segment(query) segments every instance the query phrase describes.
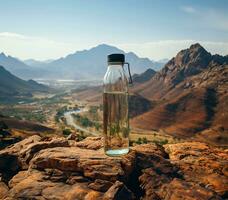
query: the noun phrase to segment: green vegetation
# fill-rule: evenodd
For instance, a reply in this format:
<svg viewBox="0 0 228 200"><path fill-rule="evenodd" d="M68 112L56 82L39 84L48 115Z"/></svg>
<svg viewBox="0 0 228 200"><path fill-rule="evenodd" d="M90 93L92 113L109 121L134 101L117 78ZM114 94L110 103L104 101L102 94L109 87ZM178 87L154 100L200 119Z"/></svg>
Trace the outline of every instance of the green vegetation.
<svg viewBox="0 0 228 200"><path fill-rule="evenodd" d="M100 110L103 111L103 104L100 104L99 107Z"/></svg>
<svg viewBox="0 0 228 200"><path fill-rule="evenodd" d="M98 130L102 127L101 126L100 123L91 121L88 117L79 115L80 114L72 114L73 116L81 126L86 127L95 127L97 131Z"/></svg>
<svg viewBox="0 0 228 200"><path fill-rule="evenodd" d="M28 108L19 108L12 106L10 107L5 107L1 109L0 110L0 114L4 115L5 116L10 116L15 118L19 120L27 120L32 121L39 122L41 123L46 122L46 117L42 110L29 110L28 112Z"/></svg>
<svg viewBox="0 0 228 200"><path fill-rule="evenodd" d="M0 131L4 129L8 129L7 123L6 125L4 121L0 121Z"/></svg>
<svg viewBox="0 0 228 200"><path fill-rule="evenodd" d="M56 122L60 122L60 118L62 118L64 114L64 112L68 111L67 110L67 106L65 106L61 107L61 108L57 110L57 112L55 116L55 120Z"/></svg>
<svg viewBox="0 0 228 200"><path fill-rule="evenodd" d="M28 97L23 96L25 97L11 96L0 96L0 105L10 105L19 104L19 102L23 102L23 104L26 104L34 102L34 99L33 98L28 96Z"/></svg>
<svg viewBox="0 0 228 200"><path fill-rule="evenodd" d="M94 121L98 121L99 118L98 113L99 107L97 106L91 106L89 110L89 114L90 118Z"/></svg>
<svg viewBox="0 0 228 200"><path fill-rule="evenodd" d="M64 104L68 103L68 100L63 99L63 95L61 94L57 95L56 95L52 97L43 99L39 100L41 99L37 100L39 101L39 103L47 105L54 104L62 104L66 103Z"/></svg>
<svg viewBox="0 0 228 200"><path fill-rule="evenodd" d="M89 113L94 114L96 114L98 110L98 107L96 106L91 106L89 110Z"/></svg>
<svg viewBox="0 0 228 200"><path fill-rule="evenodd" d="M153 140L152 142L159 145L164 145L168 143L168 140L166 139L162 140Z"/></svg>
<svg viewBox="0 0 228 200"><path fill-rule="evenodd" d="M83 131L79 131L78 137L78 141L80 141L84 140L87 136L84 135Z"/></svg>
<svg viewBox="0 0 228 200"><path fill-rule="evenodd" d="M147 138L145 137L141 138L140 136L137 141L134 143L139 144L147 144L148 142Z"/></svg>
<svg viewBox="0 0 228 200"><path fill-rule="evenodd" d="M66 136L70 135L72 133L70 129L63 129L62 132L63 135Z"/></svg>
<svg viewBox="0 0 228 200"><path fill-rule="evenodd" d="M156 143L154 144L160 145L164 145L168 143L169 141L166 139L159 140L161 139L157 140L154 140L150 141L145 137L141 138L140 136L136 141L132 140L131 139L130 145L133 145L134 143L139 144Z"/></svg>

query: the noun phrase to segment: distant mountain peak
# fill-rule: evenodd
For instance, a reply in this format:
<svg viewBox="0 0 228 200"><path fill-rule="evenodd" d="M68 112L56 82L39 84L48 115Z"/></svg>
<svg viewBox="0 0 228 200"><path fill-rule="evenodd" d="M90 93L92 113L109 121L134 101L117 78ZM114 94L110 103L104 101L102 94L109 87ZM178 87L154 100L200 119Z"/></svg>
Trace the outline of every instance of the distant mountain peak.
<svg viewBox="0 0 228 200"><path fill-rule="evenodd" d="M106 44L100 44L96 46L88 50L88 51L92 50L96 50L97 52L97 50L106 51L113 51L113 53L116 53L114 52L115 50L117 54L118 53L120 52L123 53L125 52L120 49L114 46Z"/></svg>
<svg viewBox="0 0 228 200"><path fill-rule="evenodd" d="M109 47L117 48L115 47L114 46L103 43L101 44L100 44L94 47L95 48L111 48Z"/></svg>
<svg viewBox="0 0 228 200"><path fill-rule="evenodd" d="M189 49L199 49L203 48L204 49L199 43L194 43L196 44L192 44Z"/></svg>
<svg viewBox="0 0 228 200"><path fill-rule="evenodd" d="M134 84L135 83L143 83L151 79L156 73L156 71L152 70L154 69L148 68L146 71L140 74L135 74L132 76Z"/></svg>
<svg viewBox="0 0 228 200"><path fill-rule="evenodd" d="M88 79L92 78L101 79L104 75L107 68L107 55L117 53L123 53L126 57L126 61L131 64L131 69L132 73L140 73L144 72L147 68L153 68L158 71L164 63L155 62L147 58L143 58L138 56L132 52L127 53L115 46L103 43L91 48L80 51L73 52L73 53L57 59L50 62L39 61L32 59L24 60L23 62L16 58L10 56L6 57L1 57L0 61L0 65L4 66L8 70L18 77L26 79L37 78L56 79L60 79L64 77L64 79Z"/></svg>
<svg viewBox="0 0 228 200"><path fill-rule="evenodd" d="M211 55L205 48L198 43L191 45L189 49L191 53L192 52L195 52L199 54L210 54Z"/></svg>
<svg viewBox="0 0 228 200"><path fill-rule="evenodd" d="M182 68L184 67L187 68L195 67L200 68L205 68L209 64L212 59L212 55L208 52L198 43L191 45L190 48L189 48L182 50L178 53L174 59L174 61L172 58L171 62L168 62L167 65L173 65L178 66Z"/></svg>
<svg viewBox="0 0 228 200"><path fill-rule="evenodd" d="M5 68L4 67L0 65L0 70L5 70Z"/></svg>
<svg viewBox="0 0 228 200"><path fill-rule="evenodd" d="M158 79L162 78L167 83L169 83L169 85L177 85L187 77L189 77L200 73L210 67L213 63L216 64L224 64L228 63L228 57L217 55L212 55L206 50L198 43L192 45L188 48L180 51L177 55L168 62L161 71L155 78Z"/></svg>
<svg viewBox="0 0 228 200"><path fill-rule="evenodd" d="M6 57L6 56L3 51L2 53L1 51L0 56Z"/></svg>

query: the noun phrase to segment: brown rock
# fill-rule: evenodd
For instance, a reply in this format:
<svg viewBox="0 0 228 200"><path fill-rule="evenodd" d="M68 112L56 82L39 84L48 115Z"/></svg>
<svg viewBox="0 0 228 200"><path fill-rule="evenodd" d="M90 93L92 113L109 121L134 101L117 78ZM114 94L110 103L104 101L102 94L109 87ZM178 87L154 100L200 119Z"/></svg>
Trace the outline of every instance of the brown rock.
<svg viewBox="0 0 228 200"><path fill-rule="evenodd" d="M101 137L88 137L83 140L84 141L78 142L74 145L81 148L83 148L95 150L97 150L103 147L103 138Z"/></svg>
<svg viewBox="0 0 228 200"><path fill-rule="evenodd" d="M67 138L69 140L73 140L78 141L78 135L74 133L72 133L68 135Z"/></svg>
<svg viewBox="0 0 228 200"><path fill-rule="evenodd" d="M8 194L8 197L14 199L46 199L50 200L57 199L61 200L64 199L68 200L81 199L86 199L91 200L96 199L100 199L101 195L99 192L92 190L87 187L87 183L78 183L73 185L69 185L62 182L54 182L48 179L47 178L45 173L40 171L34 170L24 171L20 172L15 176L13 178L10 183L11 188Z"/></svg>
<svg viewBox="0 0 228 200"><path fill-rule="evenodd" d="M168 154L165 152L163 147L161 146L159 146L155 144L141 144L143 145L138 145L133 147L132 150L134 150L139 154L143 154L144 156L148 155L146 156L152 156L150 155L155 154L162 157L168 157Z"/></svg>
<svg viewBox="0 0 228 200"><path fill-rule="evenodd" d="M4 182L0 182L0 199L4 199L4 196L5 198L7 194L9 189L5 183Z"/></svg>
<svg viewBox="0 0 228 200"><path fill-rule="evenodd" d="M117 180L119 178L127 178L127 174L133 170L133 164L131 159L130 154L124 157L120 158L111 158L105 155L102 149L96 151L88 149L76 147L55 147L57 148L46 149L39 152L31 161L31 167L37 169L44 169L49 168L58 169L62 171L79 172L83 174L86 177L94 179L101 179L113 181ZM123 171L126 167L129 171Z"/></svg>
<svg viewBox="0 0 228 200"><path fill-rule="evenodd" d="M162 186L157 193L160 199L171 200L184 200L182 199L189 200L206 200L210 199L217 200L222 199L213 192L209 190L198 185L192 184L193 183L188 183L185 181L177 179L173 179L169 184L166 184L162 185Z"/></svg>
<svg viewBox="0 0 228 200"><path fill-rule="evenodd" d="M41 140L41 137L36 135L34 135L15 144L4 149L0 151L0 173L2 173L2 179L6 181L7 181L14 175L22 168L22 165L19 159L19 152L24 149L31 144L38 142Z"/></svg>
<svg viewBox="0 0 228 200"><path fill-rule="evenodd" d="M228 152L221 149L209 147L209 146L203 143L197 142L184 142L186 143L173 144L165 145L165 149L169 154L172 163L179 167L182 172L184 179L189 182L193 182L204 186L213 190L222 196L226 196L228 189L228 178L226 173L224 173L224 169L228 166Z"/></svg>
<svg viewBox="0 0 228 200"><path fill-rule="evenodd" d="M88 187L92 189L97 191L106 192L113 184L112 182L100 179L96 179L94 182L89 184Z"/></svg>
<svg viewBox="0 0 228 200"><path fill-rule="evenodd" d="M122 182L116 181L109 189L104 195L103 200L133 200L135 199L134 195Z"/></svg>
<svg viewBox="0 0 228 200"><path fill-rule="evenodd" d="M34 135L7 148L0 151L0 171L3 175L3 179L7 181L15 174L21 169L27 169L28 167L29 162L36 153L43 149L56 147L61 146L69 146L67 140L63 138L42 139L40 136Z"/></svg>
<svg viewBox="0 0 228 200"><path fill-rule="evenodd" d="M140 186L144 192L144 199L159 199L157 193L159 189L160 188L165 184L169 184L173 178L180 176L178 175L175 167L171 167L173 166L165 160L157 160L158 163L157 163L149 168L142 170L142 174L139 178Z"/></svg>
<svg viewBox="0 0 228 200"><path fill-rule="evenodd" d="M63 138L43 139L35 136L22 141L4 150L0 151L0 162L4 163L0 167L4 183L0 183L0 195L4 196L5 200L30 199L48 200L56 199L73 200L77 199L94 200L129 200L133 199L152 200L193 200L219 199L227 197L227 155L228 151L211 147L203 143L195 142L189 142L165 145L165 149L161 146L153 144L138 145L132 148L128 154L120 157L109 157L104 154L102 147L102 142L101 138L94 138L90 137L80 142L73 141L70 145L68 140ZM7 166L9 166L9 170L7 172Z"/></svg>

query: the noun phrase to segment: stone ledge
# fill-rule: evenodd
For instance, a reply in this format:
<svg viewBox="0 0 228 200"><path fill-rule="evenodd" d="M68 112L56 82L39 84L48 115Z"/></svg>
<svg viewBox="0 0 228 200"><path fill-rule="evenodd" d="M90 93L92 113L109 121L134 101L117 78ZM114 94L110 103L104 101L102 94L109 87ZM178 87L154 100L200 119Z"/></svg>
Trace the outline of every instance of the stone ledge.
<svg viewBox="0 0 228 200"><path fill-rule="evenodd" d="M98 137L89 137L82 141L78 142L64 138L43 139L38 136L32 136L26 139L0 151L0 171L1 175L0 190L1 192L0 199L10 200L11 199L64 199L68 200L79 199L95 200L104 199L128 200L133 199L154 200L196 199L218 199L227 198L228 184L227 178L228 152L224 150L211 147L203 143L195 142L189 142L174 144L168 144L163 147L152 144L139 145L132 147L130 153L124 156L116 158L112 158L105 155L102 148L102 138Z"/></svg>

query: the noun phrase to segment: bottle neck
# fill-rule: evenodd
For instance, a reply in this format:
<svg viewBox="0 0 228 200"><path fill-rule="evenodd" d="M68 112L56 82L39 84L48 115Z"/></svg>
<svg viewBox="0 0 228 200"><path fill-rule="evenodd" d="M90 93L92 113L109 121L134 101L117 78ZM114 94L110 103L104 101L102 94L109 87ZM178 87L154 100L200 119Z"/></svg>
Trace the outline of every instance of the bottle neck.
<svg viewBox="0 0 228 200"><path fill-rule="evenodd" d="M122 62L108 62L108 66L122 66L123 68L124 63Z"/></svg>

